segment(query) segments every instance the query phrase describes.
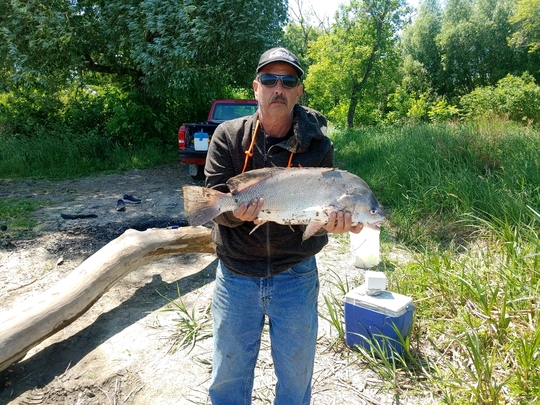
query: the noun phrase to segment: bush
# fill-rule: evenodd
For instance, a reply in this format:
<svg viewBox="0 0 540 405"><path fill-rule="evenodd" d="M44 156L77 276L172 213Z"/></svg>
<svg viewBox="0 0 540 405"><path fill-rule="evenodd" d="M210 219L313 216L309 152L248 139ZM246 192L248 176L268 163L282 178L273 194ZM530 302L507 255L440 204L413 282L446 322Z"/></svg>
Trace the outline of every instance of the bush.
<svg viewBox="0 0 540 405"><path fill-rule="evenodd" d="M428 115L431 122L444 122L449 121L457 117L459 113L459 111L457 107L453 105L448 104L446 100L443 99L433 104L429 107Z"/></svg>
<svg viewBox="0 0 540 405"><path fill-rule="evenodd" d="M398 87L394 93L389 95L387 105L390 110L386 117L386 123L395 123L401 121L412 123L431 122L445 122L458 117L459 111L457 107L448 103L444 98L431 97L427 92L418 95L414 92L408 94L403 87Z"/></svg>
<svg viewBox="0 0 540 405"><path fill-rule="evenodd" d="M535 82L533 77L530 74L526 73L519 77L509 75L498 82L496 86L489 86L477 88L472 92L461 97L461 103L462 109L466 117L474 119L479 118L488 118L494 116L501 116L513 121L528 125L532 124L535 125L540 125L540 87Z"/></svg>

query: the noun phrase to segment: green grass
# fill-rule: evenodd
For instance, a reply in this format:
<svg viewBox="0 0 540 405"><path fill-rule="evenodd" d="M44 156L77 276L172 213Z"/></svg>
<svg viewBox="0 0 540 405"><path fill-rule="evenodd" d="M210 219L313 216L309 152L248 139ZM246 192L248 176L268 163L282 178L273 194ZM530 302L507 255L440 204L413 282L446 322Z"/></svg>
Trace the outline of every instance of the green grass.
<svg viewBox="0 0 540 405"><path fill-rule="evenodd" d="M164 146L159 142L148 141L142 145L120 145L96 133L75 134L67 133L60 136L44 135L37 135L31 138L20 137L0 138L0 178L38 178L61 179L82 177L107 172L115 172L133 169L142 169L176 161L178 154L175 140L171 140L170 145Z"/></svg>
<svg viewBox="0 0 540 405"><path fill-rule="evenodd" d="M540 131L497 122L489 124L369 128L331 134L337 150L336 159L339 166L363 177L390 214L382 244L398 244L410 251L413 260L388 266L389 289L413 297L417 307L410 349L399 362L381 362L374 353L364 352L360 354L372 368L391 382L391 386L398 391L403 384L427 382L442 403L463 404L540 404ZM397 379L396 367L400 369L406 381Z"/></svg>
<svg viewBox="0 0 540 405"><path fill-rule="evenodd" d="M17 239L23 237L28 237L32 236L32 230L37 222L32 216L32 213L47 204L26 199L14 198L2 198L0 201L0 239L8 236L13 239Z"/></svg>
<svg viewBox="0 0 540 405"><path fill-rule="evenodd" d="M212 329L210 313L210 304L206 305L201 311L193 307L189 310L182 300L179 286L177 284L177 290L178 298L175 300L169 299L158 292L158 294L167 300L170 305L161 312L174 312L177 316L176 324L177 330L173 335L173 342L168 353L173 353L180 349L187 349L189 353L196 346L197 342L208 338L212 336Z"/></svg>

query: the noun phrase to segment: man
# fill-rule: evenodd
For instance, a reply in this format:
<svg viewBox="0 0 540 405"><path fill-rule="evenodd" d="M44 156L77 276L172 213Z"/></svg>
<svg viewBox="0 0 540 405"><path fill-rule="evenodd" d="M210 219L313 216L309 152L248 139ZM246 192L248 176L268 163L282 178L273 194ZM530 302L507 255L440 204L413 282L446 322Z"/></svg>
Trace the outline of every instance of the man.
<svg viewBox="0 0 540 405"><path fill-rule="evenodd" d="M324 229L302 243L303 226L291 227L270 222L264 223L250 236L251 230L262 222L257 217L264 204L263 198L242 205L235 211L222 214L214 220L213 236L219 261L212 307L214 322L214 347L212 380L209 393L213 405L234 405L251 404L254 373L265 317L268 318L272 353L277 381L274 405L305 405L310 403L312 378L318 325L317 302L319 285L315 256L328 242L327 233L361 232L362 224L352 227L350 213L333 213ZM303 90L300 80L303 71L296 56L285 48L272 48L261 55L253 84L255 98L258 102L258 111L252 116L225 122L216 129L209 148L205 170L207 187L221 187L228 179L245 171L266 167L333 167L333 145L326 135L326 119L317 111L297 105Z"/></svg>

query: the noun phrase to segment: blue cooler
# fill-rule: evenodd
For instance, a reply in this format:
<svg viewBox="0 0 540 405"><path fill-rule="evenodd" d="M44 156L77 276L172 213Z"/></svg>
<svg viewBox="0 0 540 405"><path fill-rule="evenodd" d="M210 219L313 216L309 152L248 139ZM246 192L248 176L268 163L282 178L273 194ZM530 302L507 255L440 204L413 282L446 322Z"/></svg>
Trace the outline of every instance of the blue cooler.
<svg viewBox="0 0 540 405"><path fill-rule="evenodd" d="M346 344L352 347L356 345L362 346L369 351L371 346L380 347L389 357L394 353L402 354L403 349L402 343L411 332L413 323L413 315L415 308L410 297L384 290L375 295L366 295L366 287L362 286L352 290L345 295L344 309L346 336Z"/></svg>

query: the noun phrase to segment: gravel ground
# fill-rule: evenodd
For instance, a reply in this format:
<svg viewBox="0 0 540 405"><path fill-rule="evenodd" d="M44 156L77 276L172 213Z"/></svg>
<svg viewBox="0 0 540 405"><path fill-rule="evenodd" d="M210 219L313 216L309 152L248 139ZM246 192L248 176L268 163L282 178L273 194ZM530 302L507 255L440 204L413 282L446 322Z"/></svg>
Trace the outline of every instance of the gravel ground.
<svg viewBox="0 0 540 405"><path fill-rule="evenodd" d="M209 254L187 254L158 260L127 275L102 297L81 317L31 350L23 360L0 373L0 404L96 404L166 405L171 404L210 404L207 395L210 373L212 339L200 337L192 347L169 351L179 334L177 311L163 311L171 306L168 300L176 299L178 288L182 295L182 301L189 310L194 309L203 335L212 324L208 312L215 274L216 256ZM180 163L156 168L61 182L0 180L0 198L18 197L48 203L34 214L39 224L27 238L17 239L10 237L10 228L0 234L0 321L5 313L44 291L66 276L88 257L129 228L140 230L185 224L181 186L194 183ZM336 332L321 318L313 390L313 404L419 404L436 403L426 386L418 386L399 392L389 388L390 384L368 369L358 354L343 346L332 347ZM354 287L361 283L364 271L354 267L344 237L332 237L330 243L318 256L321 281L320 310L325 313L324 296L340 296L336 285L338 278ZM265 334L257 368L253 404L272 404L275 381L267 336ZM116 203L126 193L142 199L141 204L127 205L125 212L117 212ZM61 214L92 217L65 220Z"/></svg>

